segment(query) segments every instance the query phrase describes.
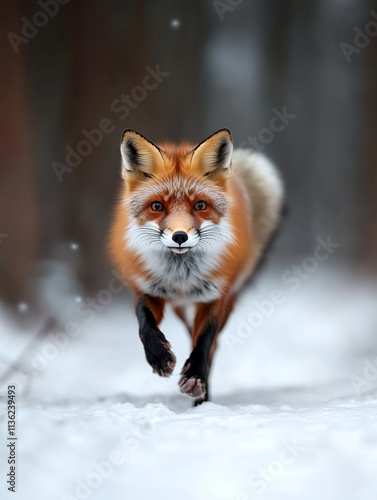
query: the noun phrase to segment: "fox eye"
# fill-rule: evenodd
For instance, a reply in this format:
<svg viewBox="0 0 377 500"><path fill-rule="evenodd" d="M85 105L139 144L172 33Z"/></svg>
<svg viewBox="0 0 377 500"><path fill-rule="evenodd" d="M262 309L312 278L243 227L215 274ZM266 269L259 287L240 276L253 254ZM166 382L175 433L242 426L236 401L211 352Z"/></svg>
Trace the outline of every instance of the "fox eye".
<svg viewBox="0 0 377 500"><path fill-rule="evenodd" d="M198 201L194 206L194 210L199 210L201 211L206 209L207 207L207 203L204 201Z"/></svg>
<svg viewBox="0 0 377 500"><path fill-rule="evenodd" d="M157 201L153 202L152 201L151 207L153 211L164 211L164 207L163 204Z"/></svg>

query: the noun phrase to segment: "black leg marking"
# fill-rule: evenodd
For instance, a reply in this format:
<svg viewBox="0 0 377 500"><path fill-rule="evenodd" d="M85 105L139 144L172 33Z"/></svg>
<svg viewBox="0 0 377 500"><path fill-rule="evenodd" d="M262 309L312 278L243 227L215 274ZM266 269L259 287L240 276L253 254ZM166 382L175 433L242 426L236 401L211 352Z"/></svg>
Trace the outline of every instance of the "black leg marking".
<svg viewBox="0 0 377 500"><path fill-rule="evenodd" d="M195 405L200 404L204 401L208 401L208 379L210 355L211 347L217 331L217 322L213 320L207 324L198 337L196 345L182 370L182 376L179 383L181 392L195 398Z"/></svg>
<svg viewBox="0 0 377 500"><path fill-rule="evenodd" d="M175 355L170 348L170 344L158 327L155 319L151 311L146 304L145 299L142 298L138 301L136 311L139 323L139 332L144 348L147 361L152 367L154 372L161 376L166 377L170 376L174 369L176 361Z"/></svg>

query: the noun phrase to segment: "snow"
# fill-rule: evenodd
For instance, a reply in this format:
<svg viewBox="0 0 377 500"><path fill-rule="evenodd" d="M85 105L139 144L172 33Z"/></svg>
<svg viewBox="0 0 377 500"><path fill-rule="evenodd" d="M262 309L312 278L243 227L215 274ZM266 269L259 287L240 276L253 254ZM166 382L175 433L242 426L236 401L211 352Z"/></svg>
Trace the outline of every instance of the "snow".
<svg viewBox="0 0 377 500"><path fill-rule="evenodd" d="M375 334L377 330L376 285L370 277L321 264L320 268L301 281L295 290L281 278L288 267L266 269L243 295L221 338L211 377L212 402L193 408L190 399L178 392L179 372L189 352L189 338L183 327L169 310L161 327L171 343L178 360L176 370L170 379L157 378L145 361L130 296L123 291L91 316L78 316L78 308L89 299L81 295L82 303L76 301L78 287L73 283L70 304L68 284L64 289L64 311L60 310L60 325L30 349L27 345L38 330L36 323L15 323L2 308L1 313L2 348L0 361L3 369L25 349L22 364L25 373L14 374L3 384L1 393L5 395L6 383L16 383L18 398L17 429L17 498L24 499L163 500L205 500L300 499L362 500L375 498L377 490L377 353ZM6 445L4 437L0 446L1 498L5 498ZM71 336L64 332L73 320L78 325ZM279 304L272 302L273 290L281 291ZM7 429L4 417L0 423L2 437ZM2 416L5 408L5 398L1 400Z"/></svg>
<svg viewBox="0 0 377 500"><path fill-rule="evenodd" d="M18 310L20 313L24 313L28 311L29 308L27 303L23 302L20 302L18 305Z"/></svg>
<svg viewBox="0 0 377 500"><path fill-rule="evenodd" d="M171 27L175 28L179 28L181 23L179 19L172 19L170 24L171 26Z"/></svg>

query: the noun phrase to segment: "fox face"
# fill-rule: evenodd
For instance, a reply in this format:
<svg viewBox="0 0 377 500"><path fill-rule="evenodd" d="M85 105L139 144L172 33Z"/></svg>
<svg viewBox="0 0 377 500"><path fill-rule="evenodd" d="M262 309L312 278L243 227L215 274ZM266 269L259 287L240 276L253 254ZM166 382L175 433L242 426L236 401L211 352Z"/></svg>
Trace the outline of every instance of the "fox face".
<svg viewBox="0 0 377 500"><path fill-rule="evenodd" d="M230 132L224 128L196 147L186 144L177 147L167 144L157 147L138 133L128 130L124 132L121 145L122 164L122 173L126 186L126 201L130 217L125 239L127 244L143 256L162 253L166 257L173 255L213 254L219 252L233 239L228 220L230 201L226 191L231 168L232 142Z"/></svg>

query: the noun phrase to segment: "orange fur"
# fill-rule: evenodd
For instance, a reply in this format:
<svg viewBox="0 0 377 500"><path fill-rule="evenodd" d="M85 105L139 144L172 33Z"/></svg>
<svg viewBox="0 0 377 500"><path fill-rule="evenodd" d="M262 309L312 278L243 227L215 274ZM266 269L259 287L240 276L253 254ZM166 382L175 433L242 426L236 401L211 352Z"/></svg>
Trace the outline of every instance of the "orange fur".
<svg viewBox="0 0 377 500"><path fill-rule="evenodd" d="M232 142L230 132L223 128L196 147L186 141L178 146L168 142L155 146L138 133L128 130L124 132L121 145L123 179L118 198L109 240L109 252L113 262L129 287L134 290L141 337L148 361L156 372L163 376L169 376L174 368L175 356L170 350L170 345L158 327L162 319L166 301L170 302L179 318L185 323L191 335L193 351L184 365L180 382L181 391L199 400L208 398L207 380L219 333L229 317L241 288L251 274L260 256L261 242L256 240L258 232L253 226L257 218L253 211L253 203L241 172L231 169ZM194 313L192 319L187 316L191 307Z"/></svg>
<svg viewBox="0 0 377 500"><path fill-rule="evenodd" d="M125 247L125 237L130 219L130 215L124 201L133 190L140 190L140 195L152 199L156 198L150 192L153 185L164 179L171 179L178 176L197 179L199 182L203 182L201 171L197 164L189 164L193 146L186 142L176 146L170 143L161 144L160 147L163 152L164 160L160 165L155 177L148 182L132 179L121 186L110 236L109 247L110 257L119 270L126 282L136 293L140 293L135 281L136 276L147 278L149 274L145 269L141 259L130 249ZM254 249L252 230L252 217L251 206L248 196L240 178L236 174L229 177L225 176L216 180L215 188L220 189L225 193L230 202L230 210L229 217L234 236L234 241L228 244L217 269L210 276L225 280L224 294L228 293L241 274L250 275L258 257ZM186 225L184 216L175 216L175 229L191 229ZM174 193L167 190L166 194L163 198L164 203L168 203L170 198L174 198ZM208 185L212 182L205 181ZM154 216L151 212L148 216Z"/></svg>

